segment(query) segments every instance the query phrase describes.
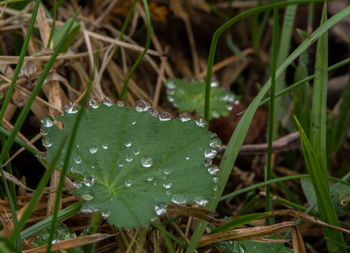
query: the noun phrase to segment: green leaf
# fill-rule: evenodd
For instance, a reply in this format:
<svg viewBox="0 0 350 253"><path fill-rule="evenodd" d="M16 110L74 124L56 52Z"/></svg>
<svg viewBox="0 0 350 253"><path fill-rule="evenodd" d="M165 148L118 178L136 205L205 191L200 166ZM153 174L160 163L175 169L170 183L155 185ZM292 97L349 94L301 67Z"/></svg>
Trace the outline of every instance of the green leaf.
<svg viewBox="0 0 350 253"><path fill-rule="evenodd" d="M62 53L66 52L74 40L80 29L80 26L78 22L74 21L73 25L71 27L63 45L62 46L60 53ZM66 34L67 34L67 29L69 29L69 24L71 19L68 19L64 24L62 27L55 29L52 39L53 42L55 47L57 46L61 38Z"/></svg>
<svg viewBox="0 0 350 253"><path fill-rule="evenodd" d="M336 211L338 216L342 216L347 215L350 213L350 189L349 185L341 184L331 192L331 198ZM318 209L316 199L316 195L311 182L309 178L302 178L301 181L302 188L305 195L310 206L316 205L314 210L318 211ZM330 182L329 183L331 188L335 184L331 182Z"/></svg>
<svg viewBox="0 0 350 253"><path fill-rule="evenodd" d="M248 253L269 253L273 252L284 253L291 253L292 251L281 243L264 243L253 241L248 240L244 241L229 241L217 243L218 246L227 253L239 253L243 252Z"/></svg>
<svg viewBox="0 0 350 253"><path fill-rule="evenodd" d="M168 96L167 97L169 102L170 102L182 112L188 112L197 111L202 116L204 116L205 88L205 80L196 81L191 84L188 82L177 79L175 80L170 80L166 83L168 89L167 92ZM209 119L218 118L221 116L227 116L236 98L233 93L224 89L217 87L219 85L215 82L211 82L211 91L210 100L211 100L209 112Z"/></svg>
<svg viewBox="0 0 350 253"><path fill-rule="evenodd" d="M86 201L81 210L88 212L102 211L103 216L108 217L108 221L119 227L125 228L148 225L152 219L166 212L166 203L195 203L204 206L217 188L216 168L210 166L220 144L219 138L207 131L202 121L193 122L190 118L181 117L172 121L168 113L161 113L158 118L152 116L157 114L146 102L140 101L135 108L120 107L109 103L93 104L90 100L90 108L83 114L75 141L71 160L68 165L71 172L85 176L82 182L76 181L76 186L81 186L76 192ZM64 123L64 129L59 129L56 125L43 121L42 133L48 133L43 140L48 149L47 160L51 160L62 137L72 129L75 116L76 108L69 107L63 117L58 118ZM58 165L60 166L65 153L64 149Z"/></svg>

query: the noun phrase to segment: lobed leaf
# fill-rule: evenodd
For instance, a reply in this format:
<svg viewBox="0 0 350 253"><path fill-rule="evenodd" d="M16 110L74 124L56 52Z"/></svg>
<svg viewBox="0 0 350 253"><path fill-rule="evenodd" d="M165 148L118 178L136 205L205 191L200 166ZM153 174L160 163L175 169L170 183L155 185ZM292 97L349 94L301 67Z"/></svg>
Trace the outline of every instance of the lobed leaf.
<svg viewBox="0 0 350 253"><path fill-rule="evenodd" d="M85 176L82 181L76 180L77 192L86 201L81 210L88 212L102 211L103 216L108 217L108 221L119 227L125 228L148 225L152 219L166 212L166 203L172 202L176 204L190 203L195 202L200 205L205 205L216 189L218 178L214 177L218 169L210 166L220 144L219 139L205 129L202 120L195 122L188 117L181 117L172 121L169 113L161 113L158 118L153 117L158 114L144 102L140 102L134 109L105 103L100 105L89 103L92 107L84 112L75 141L71 160L68 165L71 172ZM51 160L62 137L71 130L77 110L69 107L67 111L59 120L64 124L64 129L60 129L55 125L51 124L49 118L43 121L42 133L47 134L43 140L48 149L47 160ZM58 164L63 163L64 149Z"/></svg>
<svg viewBox="0 0 350 253"><path fill-rule="evenodd" d="M205 80L196 81L191 84L185 81L175 79L167 82L167 86L168 100L170 102L182 112L189 112L198 111L201 116L204 116L204 111L205 93L203 92L205 89ZM218 118L221 116L227 116L236 98L233 93L224 89L217 87L219 85L215 82L211 82L211 87L212 85L210 99L211 101L209 111L209 119Z"/></svg>

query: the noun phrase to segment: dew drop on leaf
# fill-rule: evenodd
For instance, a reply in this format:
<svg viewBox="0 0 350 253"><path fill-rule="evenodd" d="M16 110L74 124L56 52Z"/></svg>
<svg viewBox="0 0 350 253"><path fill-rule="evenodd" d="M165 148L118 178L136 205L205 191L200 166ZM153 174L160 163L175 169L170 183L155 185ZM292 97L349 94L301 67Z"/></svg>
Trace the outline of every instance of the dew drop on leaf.
<svg viewBox="0 0 350 253"><path fill-rule="evenodd" d="M217 151L213 149L209 148L205 150L204 155L205 158L213 159L216 155Z"/></svg>
<svg viewBox="0 0 350 253"><path fill-rule="evenodd" d="M199 197L195 197L194 200L195 203L200 206L205 206L208 202L209 201L205 198L201 196L197 196Z"/></svg>
<svg viewBox="0 0 350 253"><path fill-rule="evenodd" d="M165 175L169 175L171 172L171 170L169 169L164 169L163 172Z"/></svg>
<svg viewBox="0 0 350 253"><path fill-rule="evenodd" d="M138 148L136 148L133 152L134 155L139 155L140 153L140 149Z"/></svg>
<svg viewBox="0 0 350 253"><path fill-rule="evenodd" d="M103 104L109 107L113 105L112 100L110 98L106 97L105 97L102 102Z"/></svg>
<svg viewBox="0 0 350 253"><path fill-rule="evenodd" d="M191 120L191 114L190 114L186 112L182 113L179 115L179 117L180 121L183 122L187 122Z"/></svg>
<svg viewBox="0 0 350 253"><path fill-rule="evenodd" d="M214 81L213 80L210 84L210 87L213 88L218 87L218 82Z"/></svg>
<svg viewBox="0 0 350 253"><path fill-rule="evenodd" d="M88 191L82 194L81 195L82 199L86 201L89 201L93 199L94 197L91 192Z"/></svg>
<svg viewBox="0 0 350 253"><path fill-rule="evenodd" d="M208 167L212 165L212 160L208 158L206 160L205 158L204 164L207 168Z"/></svg>
<svg viewBox="0 0 350 253"><path fill-rule="evenodd" d="M203 119L201 118L198 120L196 120L196 125L200 127L206 127L207 126L207 122Z"/></svg>
<svg viewBox="0 0 350 253"><path fill-rule="evenodd" d="M213 179L214 183L218 183L219 182L219 178L218 177L214 177Z"/></svg>
<svg viewBox="0 0 350 253"><path fill-rule="evenodd" d="M148 182L151 182L153 179L152 175L151 177L150 175L147 179Z"/></svg>
<svg viewBox="0 0 350 253"><path fill-rule="evenodd" d="M140 101L136 101L135 110L138 112L142 112L146 111L150 108L150 104L149 103L142 100L138 100Z"/></svg>
<svg viewBox="0 0 350 253"><path fill-rule="evenodd" d="M209 167L208 170L208 172L212 175L217 175L219 171L219 168L215 167L214 165L213 167Z"/></svg>
<svg viewBox="0 0 350 253"><path fill-rule="evenodd" d="M90 176L86 176L83 180L84 185L88 186L86 187L91 187L94 183L95 180L94 177Z"/></svg>
<svg viewBox="0 0 350 253"><path fill-rule="evenodd" d="M53 144L53 142L49 136L43 136L42 141L42 145L47 148L52 146Z"/></svg>
<svg viewBox="0 0 350 253"><path fill-rule="evenodd" d="M73 184L74 187L78 189L82 186L82 181L80 180L75 180Z"/></svg>
<svg viewBox="0 0 350 253"><path fill-rule="evenodd" d="M99 101L97 99L93 98L92 98L90 99L89 99L88 103L91 108L96 109L99 107Z"/></svg>
<svg viewBox="0 0 350 253"><path fill-rule="evenodd" d="M125 183L126 188L127 187L130 187L132 184L131 180L127 180Z"/></svg>
<svg viewBox="0 0 350 253"><path fill-rule="evenodd" d="M123 101L119 100L121 101L117 101L116 105L119 107L124 107L124 105L125 105Z"/></svg>
<svg viewBox="0 0 350 253"><path fill-rule="evenodd" d="M110 215L110 211L105 211L101 212L102 217L105 219L107 219L109 216Z"/></svg>
<svg viewBox="0 0 350 253"><path fill-rule="evenodd" d="M79 156L75 156L73 159L76 164L80 164L82 161L81 157Z"/></svg>
<svg viewBox="0 0 350 253"><path fill-rule="evenodd" d="M148 111L149 111L149 112L153 117L157 117L159 115L159 111L156 109L152 107L150 107Z"/></svg>
<svg viewBox="0 0 350 253"><path fill-rule="evenodd" d="M124 163L120 161L118 161L117 165L119 165L117 166L121 168L124 167Z"/></svg>
<svg viewBox="0 0 350 253"><path fill-rule="evenodd" d="M168 81L166 84L167 88L171 90L174 90L176 88L176 84L172 81Z"/></svg>
<svg viewBox="0 0 350 253"><path fill-rule="evenodd" d="M141 163L143 167L148 168L152 166L153 165L153 161L151 157L147 156L141 158Z"/></svg>
<svg viewBox="0 0 350 253"><path fill-rule="evenodd" d="M172 187L172 183L170 182L166 183L164 183L163 186L165 189L170 189Z"/></svg>
<svg viewBox="0 0 350 253"><path fill-rule="evenodd" d="M126 142L125 144L125 148L126 147L128 148L132 146L132 142Z"/></svg>
<svg viewBox="0 0 350 253"><path fill-rule="evenodd" d="M162 121L167 121L171 120L171 115L167 112L163 112L159 114L159 120Z"/></svg>
<svg viewBox="0 0 350 253"><path fill-rule="evenodd" d="M102 144L101 147L102 145L102 149L107 150L108 148L108 144Z"/></svg>
<svg viewBox="0 0 350 253"><path fill-rule="evenodd" d="M190 157L189 156L185 156L186 161L187 160L190 160Z"/></svg>
<svg viewBox="0 0 350 253"><path fill-rule="evenodd" d="M74 114L78 112L78 107L76 106L75 105L73 102L68 102L64 107L65 112L69 114Z"/></svg>
<svg viewBox="0 0 350 253"><path fill-rule="evenodd" d="M98 147L96 145L92 145L89 150L91 154L95 154L98 150Z"/></svg>
<svg viewBox="0 0 350 253"><path fill-rule="evenodd" d="M128 155L127 157L126 155L126 161L128 162L132 162L133 161L133 157Z"/></svg>
<svg viewBox="0 0 350 253"><path fill-rule="evenodd" d="M134 126L136 123L136 121L132 121L131 124Z"/></svg>
<svg viewBox="0 0 350 253"><path fill-rule="evenodd" d="M40 132L42 136L46 136L48 133L48 129L46 128L42 128L41 127Z"/></svg>
<svg viewBox="0 0 350 253"><path fill-rule="evenodd" d="M157 215L159 216L166 213L166 206L167 208L166 204L162 203L157 203L159 204L155 205L155 208L154 208Z"/></svg>
<svg viewBox="0 0 350 253"><path fill-rule="evenodd" d="M45 116L41 121L43 127L49 128L53 126L54 122L51 116Z"/></svg>
<svg viewBox="0 0 350 253"><path fill-rule="evenodd" d="M180 205L178 204L185 204L187 200L185 196L180 194L175 194L172 198L172 203Z"/></svg>
<svg viewBox="0 0 350 253"><path fill-rule="evenodd" d="M220 148L221 144L221 140L218 138L214 138L210 140L209 146L214 149L216 149L216 150Z"/></svg>

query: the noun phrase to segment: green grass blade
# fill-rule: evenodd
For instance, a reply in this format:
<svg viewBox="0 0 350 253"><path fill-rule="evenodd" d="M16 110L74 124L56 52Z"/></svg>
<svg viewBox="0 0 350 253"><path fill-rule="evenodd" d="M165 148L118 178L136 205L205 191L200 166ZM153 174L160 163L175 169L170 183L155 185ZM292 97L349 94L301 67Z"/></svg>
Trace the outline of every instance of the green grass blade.
<svg viewBox="0 0 350 253"><path fill-rule="evenodd" d="M291 35L292 37L292 31L294 23L295 16L297 8L297 5L290 5L292 6L287 6L285 10L281 32L281 37L279 46L277 62L278 67L287 57L289 53L290 49L290 45L292 40ZM282 100L279 98L275 100L275 112L273 120L274 127L273 136L273 140L276 139L279 127L280 117L281 119L288 109L290 100L288 96L288 98ZM285 70L276 81L276 92L283 90L286 86L285 80L286 72ZM273 69L272 72L273 74Z"/></svg>
<svg viewBox="0 0 350 253"><path fill-rule="evenodd" d="M142 53L137 59L129 72L125 78L123 88L121 94L121 99L125 101L126 103L127 98L126 94L127 94L128 87L128 83L133 73L143 58L146 54L148 49L149 49L151 42L151 20L149 11L148 6L147 0L142 0L145 10L147 21L147 38L146 42L145 47Z"/></svg>
<svg viewBox="0 0 350 253"><path fill-rule="evenodd" d="M56 165L56 163L64 146L66 139L65 137L60 144L59 148L56 154L55 153L55 157L49 167L45 172L38 185L35 192L28 205L17 225L15 227L9 239L9 242L12 243L18 238L20 238L20 232L21 230L25 225L41 196L44 189L47 184Z"/></svg>
<svg viewBox="0 0 350 253"><path fill-rule="evenodd" d="M48 228L51 224L52 220L52 216L50 216L43 220L38 222L22 231L20 234L21 239L25 239L35 234L44 229ZM80 211L82 204L81 202L77 202L59 211L57 218L58 221L61 222L66 219Z"/></svg>
<svg viewBox="0 0 350 253"><path fill-rule="evenodd" d="M323 173L323 177L325 178L327 174L327 163L326 159L327 155L326 146L326 126L327 116L326 112L327 100L327 92L328 74L327 70L328 62L328 33L324 33L320 38L317 44L316 54L315 75L313 86L313 96L312 101L311 120L310 139L313 148L318 157L320 166L321 166ZM326 11L326 7L325 7L322 15L321 24L327 20Z"/></svg>
<svg viewBox="0 0 350 253"><path fill-rule="evenodd" d="M274 134L276 126L275 118L275 102L274 95L275 97L276 79L277 52L279 20L278 19L278 8L274 8L273 14L274 14L272 46L272 51L271 74L271 86L270 90L271 98L269 108L269 113L268 136L268 144L267 165L265 168L265 181L271 179L272 169L271 165L272 161L272 143L274 138ZM271 197L271 192L270 185L267 185L265 190L266 194L265 211L273 211L273 205ZM274 223L274 219L269 217L266 221L266 225L270 225ZM282 72L281 76L285 72Z"/></svg>
<svg viewBox="0 0 350 253"><path fill-rule="evenodd" d="M333 204L331 199L329 187L328 183L328 179L324 177L324 172L321 167L319 157L313 147L302 127L296 117L295 118L296 123L299 130L301 143L305 161L316 196L321 219L326 222L333 225L339 226L340 224ZM326 236L341 244L345 244L345 242L342 233L338 231L333 231L326 228L324 230ZM327 243L328 248L329 252L346 252L343 248L338 246L333 243Z"/></svg>
<svg viewBox="0 0 350 253"><path fill-rule="evenodd" d="M252 9L246 11L232 18L219 27L215 32L213 36L210 48L207 69L206 83L205 96L205 112L204 116L206 121L209 122L209 116L210 94L210 84L212 76L212 70L214 63L214 58L216 50L217 43L220 35L227 29L237 22L247 17L266 11L276 8L282 7L295 4L303 4L313 2L323 2L316 0L309 0L305 1L292 1L276 3L266 5L262 6Z"/></svg>
<svg viewBox="0 0 350 253"><path fill-rule="evenodd" d="M275 98L283 95L289 92L290 91L295 89L301 86L302 85L306 84L310 81L314 79L315 75L314 74L309 76L308 76L301 80L296 82L285 89L277 93L276 92ZM350 58L347 58L327 68L328 73L329 72L333 70L337 69L350 63ZM270 97L268 97L261 102L259 106L261 106L265 104L270 101Z"/></svg>
<svg viewBox="0 0 350 253"><path fill-rule="evenodd" d="M207 204L207 208L214 210L223 191L231 171L249 127L253 117L263 98L269 89L270 87L270 80L268 80L262 88L256 97L249 106L238 124L235 131L232 136L227 147L220 164L220 177L221 181L220 185L220 189L217 193L217 197ZM285 69L325 32L341 20L349 15L350 15L350 7L348 7L333 16L320 26L284 61L278 69L276 75L277 78ZM207 223L201 220L197 225L196 229L192 237L187 250L186 253L193 252L206 227ZM212 62L208 61L208 71L207 78L211 73L211 67L209 66ZM213 37L213 43L216 43ZM207 92L206 94L206 100L207 98Z"/></svg>

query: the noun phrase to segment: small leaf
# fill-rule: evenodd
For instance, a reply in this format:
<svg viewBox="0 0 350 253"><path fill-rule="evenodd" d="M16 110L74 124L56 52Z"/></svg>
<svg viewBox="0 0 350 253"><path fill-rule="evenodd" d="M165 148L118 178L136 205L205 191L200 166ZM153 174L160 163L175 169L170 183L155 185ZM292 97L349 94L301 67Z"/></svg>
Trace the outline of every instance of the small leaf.
<svg viewBox="0 0 350 253"><path fill-rule="evenodd" d="M333 203L338 216L342 216L347 215L350 213L350 188L349 186L344 184L340 184L330 193L331 197ZM312 186L312 184L309 178L302 178L301 181L302 188L305 195L310 206L312 206L316 204L316 196L315 192ZM334 183L329 182L331 188ZM317 205L316 205L315 210L319 211L318 210Z"/></svg>
<svg viewBox="0 0 350 253"><path fill-rule="evenodd" d="M205 115L204 114L205 88L205 81L198 81L191 84L187 82L176 79L177 80L171 80L167 82L167 95L168 101L170 102L182 112L187 111L187 112L198 111L201 116ZM227 116L236 98L234 94L221 88L217 87L219 85L215 82L212 82L212 85L210 97L209 119L218 118L221 116Z"/></svg>
<svg viewBox="0 0 350 253"><path fill-rule="evenodd" d="M74 21L74 22L70 30L62 47L60 52L62 53L66 52L74 40L75 36L78 34L80 27L80 26L78 22ZM62 27L55 29L55 31L52 38L55 48L56 47L63 35L64 36L67 32L68 26L70 22L71 19L68 19L64 24Z"/></svg>
<svg viewBox="0 0 350 253"><path fill-rule="evenodd" d="M148 225L152 219L166 212L167 202L195 203L204 206L212 196L217 187L218 176L210 173L211 167L206 167L205 156L209 149L215 155L218 141L216 136L211 134L203 127L199 127L194 121L183 121L179 118L174 120L161 117L154 117L151 109L147 103L138 103L135 109L107 104L96 105L84 112L78 133L75 140L72 157L68 165L72 172L82 175L85 179L74 181L79 188L76 192L86 201L81 210L88 212L102 211L103 216L116 226L125 228ZM48 151L48 160L51 160L60 140L65 134L70 132L74 121L76 111L69 106L64 116L59 118L64 125L64 129L60 129L55 125L44 130L51 141L51 146L47 147ZM62 160L64 155L64 150L61 159L58 164L63 164Z"/></svg>

